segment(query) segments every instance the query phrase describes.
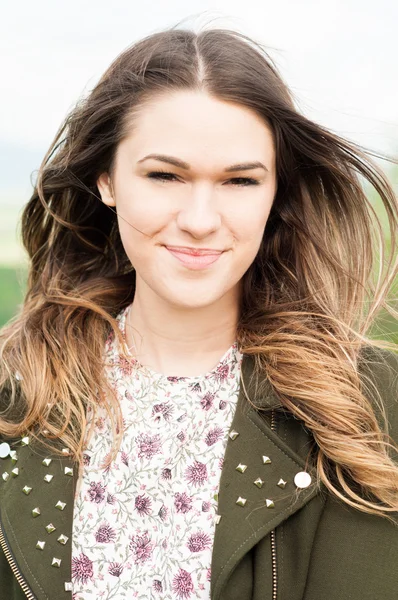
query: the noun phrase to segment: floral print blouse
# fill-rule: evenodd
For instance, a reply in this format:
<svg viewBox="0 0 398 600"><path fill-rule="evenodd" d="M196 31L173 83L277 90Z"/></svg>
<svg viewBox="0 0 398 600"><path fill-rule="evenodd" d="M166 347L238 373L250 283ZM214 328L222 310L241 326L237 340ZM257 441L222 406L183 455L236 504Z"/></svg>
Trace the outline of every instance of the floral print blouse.
<svg viewBox="0 0 398 600"><path fill-rule="evenodd" d="M202 375L191 377L166 376L143 366L130 354L128 363L118 352L118 340L111 334L106 343L107 375L119 398L125 427L122 444L115 460L105 469L103 464L111 449L112 435L105 409L101 407L95 416L94 431L84 455L84 468L79 477L75 500L72 547L73 600L116 600L136 598L142 600L209 600L211 559L217 509L217 494L226 443L238 396L242 355L235 342L227 351L212 370ZM124 339L128 306L117 317Z"/></svg>

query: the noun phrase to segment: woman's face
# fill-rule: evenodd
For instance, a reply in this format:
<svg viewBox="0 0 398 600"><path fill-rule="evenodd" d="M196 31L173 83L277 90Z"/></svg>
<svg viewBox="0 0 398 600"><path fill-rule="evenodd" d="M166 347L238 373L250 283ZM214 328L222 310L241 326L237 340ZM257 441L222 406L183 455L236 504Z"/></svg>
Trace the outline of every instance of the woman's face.
<svg viewBox="0 0 398 600"><path fill-rule="evenodd" d="M101 175L97 183L103 202L116 208L121 239L125 250L136 272L136 294L144 295L153 294L165 302L181 308L205 307L222 299L237 303L240 289L239 282L257 255L276 190L275 153L271 130L253 111L239 105L218 100L203 92L179 91L157 99L144 108L135 122L134 130L118 145L112 182L106 172ZM200 256L189 252L206 251ZM160 170L168 173L156 175ZM157 154L162 158L148 157Z"/></svg>

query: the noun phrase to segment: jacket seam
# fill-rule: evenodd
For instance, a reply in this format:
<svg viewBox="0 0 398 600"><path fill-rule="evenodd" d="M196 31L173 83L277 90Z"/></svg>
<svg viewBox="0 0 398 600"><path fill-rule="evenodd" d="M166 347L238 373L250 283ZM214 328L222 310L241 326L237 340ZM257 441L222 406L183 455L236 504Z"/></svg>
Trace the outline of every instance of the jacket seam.
<svg viewBox="0 0 398 600"><path fill-rule="evenodd" d="M11 523L6 512L6 511L3 512L4 516L12 533L15 543L20 553L22 559L27 569L38 587L43 594L46 600L50 600L50 598L48 597L33 573L30 568L24 557L23 553L18 541Z"/></svg>

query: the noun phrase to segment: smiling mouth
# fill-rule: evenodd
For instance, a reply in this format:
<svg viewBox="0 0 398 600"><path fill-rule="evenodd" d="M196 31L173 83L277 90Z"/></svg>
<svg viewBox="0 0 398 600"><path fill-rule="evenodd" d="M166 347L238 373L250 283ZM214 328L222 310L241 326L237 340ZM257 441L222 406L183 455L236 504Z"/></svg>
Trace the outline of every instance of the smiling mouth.
<svg viewBox="0 0 398 600"><path fill-rule="evenodd" d="M174 249L173 247L165 246L166 249L181 263L185 266L191 269L197 270L205 268L216 262L223 253L222 251L207 250L199 252L186 248L179 248Z"/></svg>
<svg viewBox="0 0 398 600"><path fill-rule="evenodd" d="M171 246L166 246L166 248L172 252L177 252L175 253L197 256L211 255L214 256L221 254L224 251L215 249L203 249L187 247Z"/></svg>

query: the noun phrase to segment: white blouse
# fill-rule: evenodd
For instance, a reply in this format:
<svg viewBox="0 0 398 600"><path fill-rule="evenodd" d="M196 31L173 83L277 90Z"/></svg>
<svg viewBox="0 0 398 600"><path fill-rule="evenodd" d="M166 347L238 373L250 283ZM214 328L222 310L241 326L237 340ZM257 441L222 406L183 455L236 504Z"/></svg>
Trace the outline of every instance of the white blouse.
<svg viewBox="0 0 398 600"><path fill-rule="evenodd" d="M107 469L102 466L111 449L112 435L105 409L101 407L96 416L94 433L85 452L83 473L79 477L75 500L72 547L73 600L129 600L133 598L144 600L210 599L210 572L219 482L226 443L238 396L242 355L234 343L212 370L202 375L191 377L166 376L141 365L131 354L129 363L118 353L118 341L112 334L106 343L107 375L119 398L125 429L121 447L114 462ZM124 339L128 307L117 316Z"/></svg>

